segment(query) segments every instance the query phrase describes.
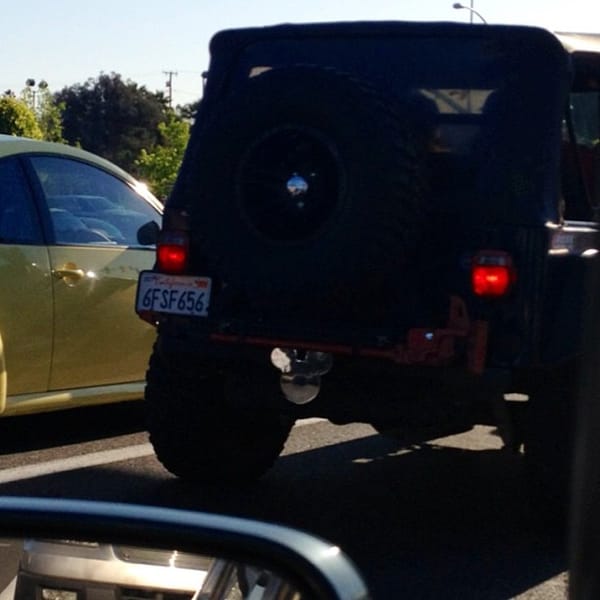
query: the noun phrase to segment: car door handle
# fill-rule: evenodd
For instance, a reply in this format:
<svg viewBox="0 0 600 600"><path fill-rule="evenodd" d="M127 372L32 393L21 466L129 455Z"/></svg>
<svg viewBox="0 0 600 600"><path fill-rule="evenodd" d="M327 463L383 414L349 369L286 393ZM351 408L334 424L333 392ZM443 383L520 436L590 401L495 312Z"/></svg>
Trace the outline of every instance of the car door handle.
<svg viewBox="0 0 600 600"><path fill-rule="evenodd" d="M80 280L85 277L85 272L81 269L77 267L74 263L68 263L60 267L52 270L52 275L58 279L61 279L65 281L65 283L72 284Z"/></svg>

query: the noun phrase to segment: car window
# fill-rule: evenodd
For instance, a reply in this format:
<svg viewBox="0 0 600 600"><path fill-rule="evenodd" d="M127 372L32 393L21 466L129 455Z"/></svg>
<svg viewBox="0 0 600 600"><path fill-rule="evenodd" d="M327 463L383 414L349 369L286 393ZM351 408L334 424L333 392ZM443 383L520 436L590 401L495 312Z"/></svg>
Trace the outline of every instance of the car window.
<svg viewBox="0 0 600 600"><path fill-rule="evenodd" d="M38 177L48 205L56 243L61 244L78 244L139 246L136 233L140 227L149 221L159 221L159 216L155 209L150 205L125 182L100 168L76 160L60 157L38 156L31 158L31 163Z"/></svg>
<svg viewBox="0 0 600 600"><path fill-rule="evenodd" d="M590 207L600 206L600 176L597 171L600 160L600 92L593 89L570 93L568 119L563 122L563 135L561 171L562 191L565 203L565 218L585 220L590 219Z"/></svg>
<svg viewBox="0 0 600 600"><path fill-rule="evenodd" d="M43 243L38 218L24 174L17 160L13 158L0 160L0 243L29 244L36 244Z"/></svg>

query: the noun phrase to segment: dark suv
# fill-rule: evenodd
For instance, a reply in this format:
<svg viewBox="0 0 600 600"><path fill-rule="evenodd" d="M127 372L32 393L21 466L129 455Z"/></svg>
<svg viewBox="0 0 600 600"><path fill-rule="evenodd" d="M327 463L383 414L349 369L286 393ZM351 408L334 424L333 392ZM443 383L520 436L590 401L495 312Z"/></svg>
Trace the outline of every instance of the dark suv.
<svg viewBox="0 0 600 600"><path fill-rule="evenodd" d="M214 36L205 92L178 180L166 207L154 271L141 274L137 302L139 316L158 326L158 337L148 370L146 396L150 434L157 456L173 474L205 482L250 480L264 473L278 456L296 417L323 416L335 423L366 422L406 444L464 430L478 423L496 424L509 447L524 450L534 481L562 493L569 456L574 380L583 351L582 323L593 298L586 290L597 262L597 210L600 203L600 36L555 35L538 28L437 23L361 22L293 25L225 31Z"/></svg>

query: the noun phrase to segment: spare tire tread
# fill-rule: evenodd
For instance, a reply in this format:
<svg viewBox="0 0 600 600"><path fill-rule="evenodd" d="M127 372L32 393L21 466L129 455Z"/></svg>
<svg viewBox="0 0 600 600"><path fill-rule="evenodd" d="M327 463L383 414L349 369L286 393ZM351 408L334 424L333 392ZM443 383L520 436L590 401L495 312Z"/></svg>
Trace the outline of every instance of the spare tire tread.
<svg viewBox="0 0 600 600"><path fill-rule="evenodd" d="M280 301L308 288L315 297L325 296L333 283L348 284L372 273L373 269L397 276L398 270L410 263L427 223L427 198L423 163L424 145L411 128L407 105L399 99L392 99L371 84L331 69L308 66L298 66L266 72L252 79L237 93L225 99L221 108L201 133L201 141L196 145L197 159L196 180L192 185L199 191L192 210L192 229L199 234L201 253L224 281L239 288L260 302L277 292ZM340 196L335 214L330 221L305 239L286 242L269 240L257 233L242 215L239 203L239 165L248 149L261 135L291 126L306 127L323 135L331 145L332 155L340 161Z"/></svg>

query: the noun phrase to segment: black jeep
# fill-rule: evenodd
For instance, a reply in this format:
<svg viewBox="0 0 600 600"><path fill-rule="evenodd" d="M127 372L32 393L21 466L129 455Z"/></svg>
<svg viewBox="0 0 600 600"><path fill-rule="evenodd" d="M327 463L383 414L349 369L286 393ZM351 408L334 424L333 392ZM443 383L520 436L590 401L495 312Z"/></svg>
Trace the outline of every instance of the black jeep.
<svg viewBox="0 0 600 600"><path fill-rule="evenodd" d="M597 210L600 205L600 36L554 35L538 28L440 23L362 22L276 26L220 32L213 39L205 92L178 180L167 202L154 271L140 275L137 314L158 326L158 337L148 370L146 396L150 436L159 460L176 475L205 482L246 481L265 473L279 454L296 418L321 415L335 423L365 422L407 444L465 430L478 423L496 424L511 449L523 448L535 482L553 485L559 496L567 475L576 374L582 354L584 316L595 300L586 287L597 263Z"/></svg>

